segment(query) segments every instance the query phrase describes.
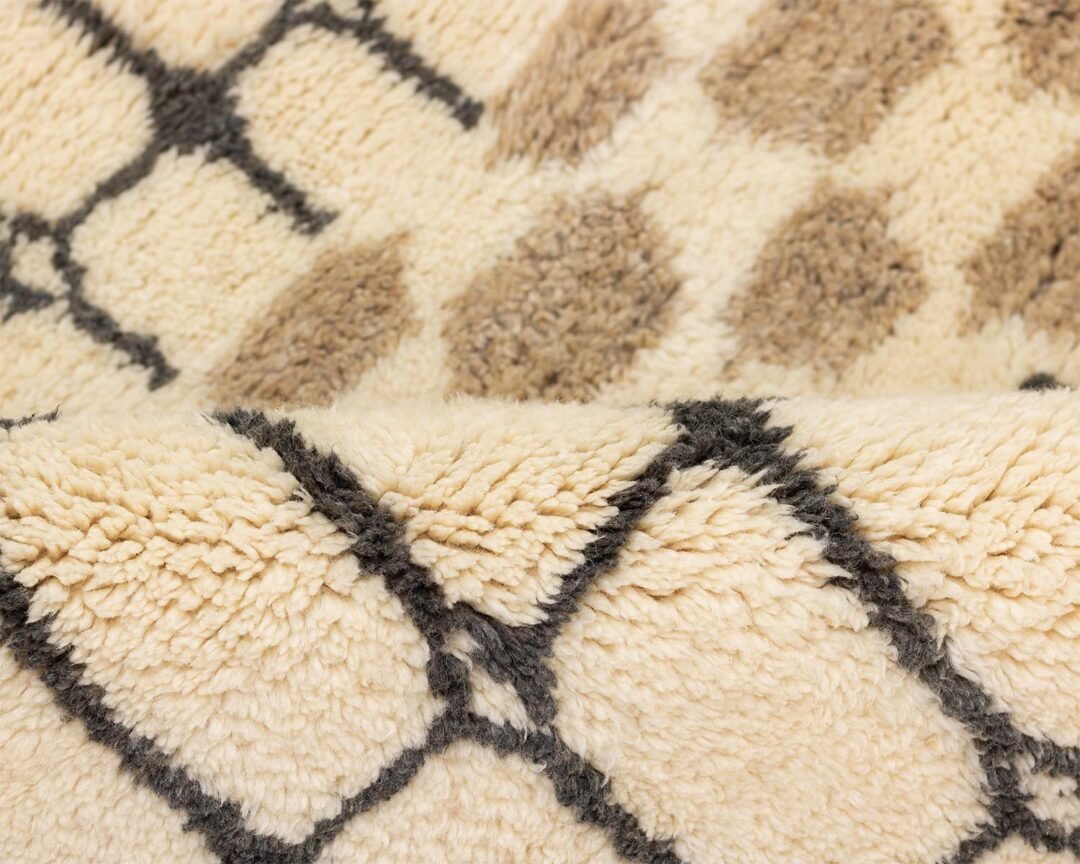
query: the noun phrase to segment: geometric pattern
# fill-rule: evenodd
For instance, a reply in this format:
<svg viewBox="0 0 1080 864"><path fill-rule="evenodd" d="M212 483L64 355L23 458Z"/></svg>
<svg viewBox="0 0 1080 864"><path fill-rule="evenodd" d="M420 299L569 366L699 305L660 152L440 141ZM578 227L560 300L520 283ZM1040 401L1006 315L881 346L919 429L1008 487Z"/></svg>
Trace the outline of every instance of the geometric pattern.
<svg viewBox="0 0 1080 864"><path fill-rule="evenodd" d="M113 0L16 0L0 31L0 220L0 416L0 625L0 778L0 854L58 858L79 845L194 851L228 864L295 864L372 857L438 822L447 829L423 848L483 857L483 842L525 858L571 854L666 864L766 858L998 864L1080 856L1080 743L1073 728L1077 451L1068 392L1027 393L977 412L925 402L769 402L709 395L983 389L1059 390L1080 379L1080 161L1077 2L891 0L850 9L835 0L721 4L572 0L549 7L421 0L256 0L244 9L165 0L142 20ZM180 406L203 413L83 421L77 407ZM590 406L436 402L455 394L601 402ZM369 413L371 403L421 394L427 400ZM332 405L287 417L253 408Z"/></svg>
<svg viewBox="0 0 1080 864"><path fill-rule="evenodd" d="M11 143L0 198L0 358L40 381L37 394L9 382L0 393L11 414L110 403L222 408L237 404L321 404L346 396L510 395L642 403L665 393L661 382L678 379L686 396L1013 388L1034 373L1080 376L1080 356L1069 338L1076 249L1069 227L1080 124L1075 81L1075 16L1023 0L978 0L978 15L952 0L877 3L849 11L834 0L734 4L581 2L509 9L495 24L473 0L449 7L425 0L281 0L200 9L172 0L141 22L106 0L18 0L5 45L51 56L64 71L40 80L14 68L0 134ZM347 281L323 303L307 303L287 332L333 333L301 393L289 393L295 355L259 338L257 321L275 320L335 262L392 244L400 255L392 288L365 266L329 268ZM358 352L350 333L374 334Z"/></svg>
<svg viewBox="0 0 1080 864"><path fill-rule="evenodd" d="M258 154L246 132L248 121L238 113L234 90L242 74L259 63L270 49L299 27L313 27L346 36L377 56L404 81L414 82L417 93L444 105L465 130L475 126L484 108L415 53L408 42L389 33L370 2L359 2L354 13L345 16L326 3L309 4L296 0L283 0L278 10L251 41L211 72L165 63L154 49L135 48L132 38L88 0L41 0L41 7L58 15L67 24L82 31L90 42L90 53L107 50L112 61L146 83L153 134L138 154L97 184L91 194L70 211L52 221L30 212L18 212L5 221L0 208L0 254L0 298L9 298L4 319L64 300L74 327L125 355L129 361L150 371L149 390L160 388L179 374L158 346L156 337L123 329L109 312L84 296L84 269L72 255L72 235L98 208L127 193L152 174L160 158L171 151L184 155L198 152L208 162L226 161L266 198L269 211L285 215L297 233L312 235L321 232L337 215L310 202L307 194ZM62 299L22 281L13 272L12 252L23 238L33 243L47 238L53 245L52 263L66 287Z"/></svg>
<svg viewBox="0 0 1080 864"><path fill-rule="evenodd" d="M698 466L738 470L801 524L803 533L820 544L822 557L840 573L818 590L851 594L866 611L870 627L888 639L896 664L931 694L942 713L960 724L973 743L981 767L985 812L981 825L941 860L954 864L976 861L1017 838L1037 850L1080 854L1080 828L1063 825L1036 799L1034 776L1074 785L1080 778L1080 750L1023 732L979 680L958 666L930 616L912 605L892 558L875 547L859 532L854 515L786 443L792 429L773 425L768 405L756 400L676 402L667 409L681 432L632 482L608 500L613 514L593 531L578 564L563 574L558 592L541 603L543 615L536 623L511 625L462 602L450 603L429 569L413 560L405 526L362 486L356 474L338 455L311 445L288 419L272 420L261 412L238 410L216 416L217 424L278 458L314 506L347 540L361 571L381 579L428 645L427 686L442 706L419 746L407 748L381 769L375 781L342 802L336 817L320 820L305 839L294 843L247 828L243 801L216 799L151 739L122 723L108 704L107 688L88 681L71 645L56 642L50 618L31 615L34 592L9 572L0 573L0 643L51 690L56 703L83 724L91 740L115 751L129 775L183 813L188 830L197 831L221 862L314 862L349 823L404 791L423 766L460 741L471 741L504 757L514 754L538 768L551 783L557 800L580 820L603 829L613 850L626 861L681 862L679 837L649 836L636 816L611 793L618 782L568 746L558 729L559 709L553 696L552 643L579 612L583 596L617 567L637 527L671 494L670 477ZM532 724L527 730L476 711L477 670L514 690Z"/></svg>

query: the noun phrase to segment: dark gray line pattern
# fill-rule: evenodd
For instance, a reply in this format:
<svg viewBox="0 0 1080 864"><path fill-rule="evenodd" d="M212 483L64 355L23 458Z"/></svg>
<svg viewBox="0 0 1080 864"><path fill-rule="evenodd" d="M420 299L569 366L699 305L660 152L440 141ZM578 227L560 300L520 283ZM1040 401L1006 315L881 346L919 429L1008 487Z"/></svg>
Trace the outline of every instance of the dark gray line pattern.
<svg viewBox="0 0 1080 864"><path fill-rule="evenodd" d="M45 423L50 423L56 420L59 415L59 408L55 408L51 411L43 414L32 414L18 418L4 418L0 417L0 429L5 431L26 426L31 424L40 422Z"/></svg>
<svg viewBox="0 0 1080 864"><path fill-rule="evenodd" d="M294 24L294 15L303 0L282 0L281 5L275 14L268 20L259 33L250 43L239 50L218 68L217 73L227 88L231 88L243 72L261 62L272 48L283 40Z"/></svg>
<svg viewBox="0 0 1080 864"><path fill-rule="evenodd" d="M21 236L33 241L50 238L55 246L51 264L59 274L67 290L63 299L67 302L68 312L75 327L89 336L93 341L107 345L127 355L129 361L145 368L151 373L147 389L154 390L174 379L179 371L169 364L158 347L156 338L124 330L108 312L85 298L83 290L83 268L72 258L70 248L70 231L61 225L61 230L55 230L36 215L23 213L11 220L7 240L0 239L0 299L9 298L2 320L7 321L16 314L46 308L58 300L52 294L23 285L13 276L11 253Z"/></svg>
<svg viewBox="0 0 1080 864"><path fill-rule="evenodd" d="M39 236L50 236L57 245L70 250L70 244L73 233L91 214L101 204L119 197L151 175L163 150L156 142L151 141L140 154L95 185L94 191L74 210L57 220L52 228L42 219Z"/></svg>
<svg viewBox="0 0 1080 864"><path fill-rule="evenodd" d="M307 445L290 421L271 422L259 411L236 410L216 417L237 434L249 438L260 448L272 448L283 461L285 468L312 497L313 506L353 540L350 550L365 571L381 576L388 590L397 597L428 644L430 655L428 671L429 686L434 694L445 699L467 697L468 674L463 662L448 652L446 642L451 623L448 606L441 589L426 570L412 560L403 527L362 488L350 470L334 454L322 454Z"/></svg>
<svg viewBox="0 0 1080 864"><path fill-rule="evenodd" d="M239 409L216 415L217 420L262 448L271 448L312 499L313 507L349 536L355 538L350 550L366 571L382 578L388 589L399 599L416 627L426 637L431 653L428 668L429 688L448 703L447 714L455 740L464 737L495 747L500 753L513 752L544 766L556 789L559 802L575 810L579 818L606 829L616 850L625 858L645 864L679 864L670 841L648 838L632 815L611 800L605 776L567 748L555 734L544 728L526 735L511 728L501 729L470 712L471 686L465 665L446 649L446 637L464 623L469 633L476 634L474 622L486 619L479 611L467 615L460 604L448 608L443 592L428 570L413 561L403 526L361 486L354 474L334 453L322 453L307 444L290 420L271 422L262 412ZM656 457L621 500L611 499L616 506L638 505L631 514L616 513L612 523L635 522L667 491L663 481L669 472L675 444ZM521 698L547 685L548 699L554 679L540 657L523 655L516 658L526 672L512 677ZM610 530L601 545L605 563L613 565L619 551L612 544L624 544L631 530ZM475 658L497 680L506 680L507 660L482 650ZM546 672L539 688L520 685L521 678ZM587 572L599 572L599 564Z"/></svg>
<svg viewBox="0 0 1080 864"><path fill-rule="evenodd" d="M231 92L233 77L165 63L153 49L135 49L131 37L88 0L41 0L42 5L58 13L70 25L78 27L91 38L90 53L106 50L129 71L143 79L149 91L152 138L145 151L98 188L72 219L61 221L68 233L100 204L129 189L147 174L157 156L172 149L186 155L202 149L208 162L224 158L246 175L250 183L274 202L274 207L289 215L297 232L318 234L336 215L311 206L303 193L256 155L246 134L247 121L237 113L237 99ZM296 4L295 0L286 0L280 14L287 16ZM282 39L289 29L285 26L269 32Z"/></svg>
<svg viewBox="0 0 1080 864"><path fill-rule="evenodd" d="M149 739L124 726L106 704L104 688L85 680L85 667L71 659L72 647L53 643L49 618L30 621L31 592L11 574L0 570L0 646L6 645L20 665L34 672L51 691L60 708L81 720L91 740L115 751L129 776L187 815L186 830L200 831L211 851L225 864L311 864L351 820L406 788L428 758L465 739L487 746L504 756L513 753L540 767L552 784L558 801L584 821L604 830L621 857L642 864L682 864L669 839L649 838L630 813L612 800L607 778L572 750L550 728L525 733L478 716L471 711L471 684L464 663L446 649L446 636L459 625L461 614L447 606L440 588L427 571L412 561L402 526L362 488L350 470L334 455L321 453L305 443L290 420L273 423L259 412L235 411L215 418L261 448L272 448L312 499L314 508L354 539L352 551L365 571L378 577L397 598L429 644L428 686L446 705L432 724L422 747L406 749L368 786L344 802L336 816L318 822L305 840L294 844L246 829L239 803L215 798Z"/></svg>
<svg viewBox="0 0 1080 864"><path fill-rule="evenodd" d="M567 574L561 592L547 604L548 621L512 628L460 603L451 607L429 571L413 562L402 525L366 491L338 456L311 448L289 420L273 422L260 412L234 411L214 418L261 448L273 449L322 514L353 539L352 550L362 567L395 594L430 647L429 687L445 704L422 746L404 751L369 786L344 802L337 816L318 823L309 837L297 845L247 831L236 802L214 800L152 743L119 723L104 704L104 690L83 682L83 669L70 660L71 649L51 643L48 620L29 622L30 591L8 574L0 573L0 636L22 665L35 671L63 708L81 719L92 739L115 750L132 776L188 815L188 827L203 833L208 845L226 864L310 864L352 818L405 789L427 759L460 740L471 740L504 755L513 753L540 767L552 783L557 799L582 819L605 830L618 854L631 861L672 864L680 862L669 839L649 838L631 814L612 800L607 778L566 746L549 722L528 733L476 716L471 710L471 684L463 663L447 649L447 637L456 630L468 631L478 645L474 658L497 680L510 681L532 714L554 718L553 675L545 662L559 628L572 617L584 592L616 564L621 550L643 515L667 494L670 471L701 464L739 468L796 516L822 545L823 557L846 572L831 587L853 593L867 609L870 624L888 637L900 665L930 689L946 715L959 721L972 737L984 775L987 821L944 860L950 864L970 864L1014 835L1038 850L1080 852L1080 832L1035 816L1021 787L1019 763L1030 759L1038 772L1080 779L1080 750L1024 735L979 683L959 672L950 658L948 641L937 641L933 619L911 606L891 558L872 547L857 531L854 514L835 501L815 471L801 467L801 454L784 449L791 429L773 426L764 403L752 400L677 403L670 410L683 431L678 440L658 455L633 484L612 499L618 511L584 549L584 562Z"/></svg>
<svg viewBox="0 0 1080 864"><path fill-rule="evenodd" d="M441 102L449 108L453 117L467 130L475 127L483 113L483 104L467 95L458 84L429 65L413 51L410 41L396 37L385 29L385 19L375 15L376 4L371 0L357 0L360 18L344 17L337 13L325 2L297 15L296 24L309 23L337 34L347 34L382 58L386 68L398 74L403 81L412 79L416 81L416 92L433 100Z"/></svg>
<svg viewBox="0 0 1080 864"><path fill-rule="evenodd" d="M151 740L124 726L107 705L105 689L85 680L85 666L71 659L72 646L59 646L52 640L49 617L30 621L32 592L7 572L0 569L0 647L6 646L20 666L35 673L49 689L59 707L82 722L91 741L107 747L120 756L121 766L139 784L153 791L173 808L186 814L185 830L197 830L204 838L209 849L225 864L311 864L352 818L399 792L419 770L428 754L442 751L447 746L450 723L446 714L435 720L421 749L405 749L370 785L343 802L338 816L318 822L308 839L293 845L275 837L251 832L245 829L241 808L237 802L218 799L204 792L198 783Z"/></svg>
<svg viewBox="0 0 1080 864"><path fill-rule="evenodd" d="M616 566L625 543L640 521L669 491L667 483L672 470L684 470L711 459L714 455L693 426L683 423L680 437L656 458L630 486L612 496L608 503L616 508L615 516L596 530L592 539L582 550L582 562L561 577L559 593L539 606L544 619L532 625L509 625L462 604L454 607L460 623L479 646L476 658L497 682L512 684L533 722L540 727L555 719L556 709L553 694L555 677L546 664L562 626L576 613L581 598L592 584Z"/></svg>
<svg viewBox="0 0 1080 864"><path fill-rule="evenodd" d="M1077 780L1080 784L1080 748L1062 746L1045 739L1036 739L1030 736L1024 736L1023 748L1033 757L1036 770L1055 776L1064 776Z"/></svg>
<svg viewBox="0 0 1080 864"><path fill-rule="evenodd" d="M9 222L0 213L0 231L6 227L8 231L8 237L5 241L0 233L0 302L7 300L0 324L21 313L33 311L50 305L55 300L49 292L36 289L16 279L13 273L12 251L21 233L28 233L36 228L35 220L15 219Z"/></svg>
<svg viewBox="0 0 1080 864"><path fill-rule="evenodd" d="M1080 829L1069 832L1058 824L1037 818L1026 805L1030 798L1021 790L1017 764L1024 756L1034 756L1042 771L1073 776L1080 762L1080 752L1048 742L1039 742L1019 732L1011 718L978 683L960 672L951 661L947 638L939 646L932 617L915 609L907 598L891 557L873 548L858 532L854 515L830 497L830 491L812 470L800 466L802 454L784 451L783 445L792 428L771 426L769 411L756 400L721 401L676 403L672 409L677 421L706 441L718 467L735 466L757 481L776 502L787 506L823 546L823 557L849 574L835 581L836 586L854 593L868 610L870 625L886 634L897 653L897 662L932 691L946 715L961 722L971 735L979 755L989 799L989 822L976 836L969 838L946 860L951 864L970 864L1011 836L1020 836L1035 849L1056 852L1068 849L1080 857Z"/></svg>
<svg viewBox="0 0 1080 864"><path fill-rule="evenodd" d="M178 376L179 370L168 362L158 345L158 338L153 335L145 335L123 329L107 310L85 299L84 282L85 269L71 257L69 238L64 237L58 241L58 247L54 257L54 265L60 272L68 289L67 300L68 312L75 327L85 333L95 342L109 346L127 356L130 362L143 367L151 373L147 387L152 391L165 385Z"/></svg>
<svg viewBox="0 0 1080 864"><path fill-rule="evenodd" d="M502 756L513 753L540 767L553 785L557 799L562 805L575 811L579 820L606 830L617 853L625 860L653 864L681 864L671 841L650 839L640 828L631 814L609 800L608 778L569 747L556 732L549 729L526 733L507 725L498 725L485 718L470 715L463 727L462 736L494 749Z"/></svg>
<svg viewBox="0 0 1080 864"><path fill-rule="evenodd" d="M30 312L47 307L55 301L50 293L36 289L20 281L10 274L10 249L5 245L0 247L0 273L7 273L6 278L0 276L0 299L7 299L0 324L21 313Z"/></svg>
<svg viewBox="0 0 1080 864"><path fill-rule="evenodd" d="M237 100L232 91L240 73L263 60L267 52L297 27L311 26L349 37L378 57L403 80L415 80L418 94L445 105L465 130L475 127L483 111L483 104L467 96L458 84L423 61L407 41L388 32L369 1L358 0L359 19L344 18L324 3L302 10L300 0L282 0L281 6L253 40L216 70L207 72L164 62L154 49L136 49L132 37L89 0L40 0L40 4L86 35L90 54L103 51L143 80L149 91L152 138L138 155L95 186L94 191L72 211L51 224L32 213L15 217L8 238L0 237L0 301L5 301L3 319L47 307L61 298L75 327L96 341L124 354L131 363L149 370L148 390L154 391L175 379L180 371L166 359L155 336L124 330L112 314L86 299L84 288L85 270L72 256L72 235L101 204L120 197L151 174L161 154L173 150L185 155L199 151L209 163L224 159L244 175L250 184L269 199L270 211L284 214L299 234L318 235L337 215L310 203L307 194L255 150L247 133L248 122L237 112ZM53 263L67 288L62 298L21 283L12 273L11 253L20 234L32 239L51 238L56 250Z"/></svg>

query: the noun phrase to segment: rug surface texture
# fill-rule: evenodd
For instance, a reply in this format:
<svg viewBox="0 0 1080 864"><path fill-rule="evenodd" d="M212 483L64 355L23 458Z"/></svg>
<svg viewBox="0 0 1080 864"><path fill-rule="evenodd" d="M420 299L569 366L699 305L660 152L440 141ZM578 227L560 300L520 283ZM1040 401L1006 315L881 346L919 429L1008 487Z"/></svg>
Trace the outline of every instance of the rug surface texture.
<svg viewBox="0 0 1080 864"><path fill-rule="evenodd" d="M1065 864L1080 861L1080 396L1080 54L1079 0L511 0L0 0L0 862L19 864L389 864L620 861L648 864Z"/></svg>

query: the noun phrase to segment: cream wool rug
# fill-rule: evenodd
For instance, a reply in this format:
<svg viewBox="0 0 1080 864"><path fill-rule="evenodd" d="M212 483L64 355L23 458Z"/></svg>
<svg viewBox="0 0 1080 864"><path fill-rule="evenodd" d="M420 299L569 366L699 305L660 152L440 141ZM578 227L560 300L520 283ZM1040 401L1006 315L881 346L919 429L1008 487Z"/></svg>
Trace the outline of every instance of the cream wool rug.
<svg viewBox="0 0 1080 864"><path fill-rule="evenodd" d="M565 0L553 3L402 0L0 0L0 692L0 861L16 864L363 864L367 862L513 862L1061 864L1080 858L1080 414L1080 222L1080 2L1025 0Z"/></svg>

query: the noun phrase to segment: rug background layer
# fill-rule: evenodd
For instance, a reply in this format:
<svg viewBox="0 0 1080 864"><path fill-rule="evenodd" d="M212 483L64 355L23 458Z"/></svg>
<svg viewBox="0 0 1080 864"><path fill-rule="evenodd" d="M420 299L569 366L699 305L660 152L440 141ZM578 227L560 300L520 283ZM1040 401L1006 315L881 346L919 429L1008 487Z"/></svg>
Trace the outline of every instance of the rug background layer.
<svg viewBox="0 0 1080 864"><path fill-rule="evenodd" d="M0 667L0 847L24 861L574 861L1032 861L1067 860L1080 822L1076 634L1080 548L1080 403L1061 391L1000 397L862 401L696 402L641 408L481 403L298 412L292 419L242 410L223 415L39 420L0 434L0 609L4 610Z"/></svg>
<svg viewBox="0 0 1080 864"><path fill-rule="evenodd" d="M833 2L557 2L9 0L0 10L0 860L37 864L595 861L1060 864L1080 857L1078 397L1053 385L1080 383L1080 7L1020 0Z"/></svg>
<svg viewBox="0 0 1080 864"><path fill-rule="evenodd" d="M436 398L450 393L631 403L686 396L1012 389L1035 372L1076 382L1080 122L1080 15L1031 0L876 0L868 3L672 2L441 3L401 0L381 2L13 0L0 9L0 359L0 415L115 405L325 404L337 398Z"/></svg>

